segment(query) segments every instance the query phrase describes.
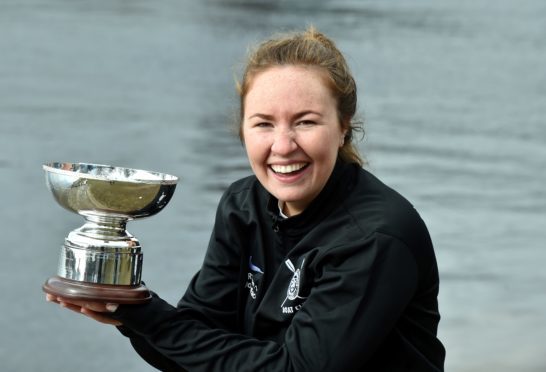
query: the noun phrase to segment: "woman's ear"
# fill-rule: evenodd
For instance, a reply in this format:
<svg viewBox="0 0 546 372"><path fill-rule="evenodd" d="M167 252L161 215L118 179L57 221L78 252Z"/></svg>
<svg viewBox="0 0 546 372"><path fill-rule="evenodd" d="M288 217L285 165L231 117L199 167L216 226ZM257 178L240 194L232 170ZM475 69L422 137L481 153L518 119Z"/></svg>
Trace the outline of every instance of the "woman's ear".
<svg viewBox="0 0 546 372"><path fill-rule="evenodd" d="M346 130L342 130L341 135L339 148L343 147L345 143L345 139L347 134L347 130L345 129Z"/></svg>

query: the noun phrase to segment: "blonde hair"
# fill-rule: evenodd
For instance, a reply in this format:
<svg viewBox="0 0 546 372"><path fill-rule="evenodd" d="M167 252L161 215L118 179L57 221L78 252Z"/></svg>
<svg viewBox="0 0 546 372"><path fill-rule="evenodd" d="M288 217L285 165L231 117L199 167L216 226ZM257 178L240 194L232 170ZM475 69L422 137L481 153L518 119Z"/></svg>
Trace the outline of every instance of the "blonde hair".
<svg viewBox="0 0 546 372"><path fill-rule="evenodd" d="M355 82L344 57L332 40L331 40L311 26L302 32L293 33L281 35L263 42L250 52L242 77L242 81L237 84L237 89L240 97L239 124L239 137L243 142L243 135L242 126L244 114L244 100L249 90L253 77L271 67L285 65L303 65L318 68L326 72L328 85L337 103L338 118L342 129L346 131L343 145L339 150L339 157L346 162L362 165L364 163L353 141L355 131L363 131L362 124L354 119L357 105L357 90Z"/></svg>

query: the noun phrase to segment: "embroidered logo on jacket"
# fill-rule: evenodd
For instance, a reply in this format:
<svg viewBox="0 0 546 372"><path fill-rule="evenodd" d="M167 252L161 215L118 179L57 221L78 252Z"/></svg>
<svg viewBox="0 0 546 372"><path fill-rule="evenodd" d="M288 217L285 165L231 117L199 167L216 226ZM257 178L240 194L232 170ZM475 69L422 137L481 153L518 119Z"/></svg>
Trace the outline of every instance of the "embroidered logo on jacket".
<svg viewBox="0 0 546 372"><path fill-rule="evenodd" d="M288 285L287 292L285 300L281 303L282 312L288 314L293 313L301 308L302 304L299 304L295 306L285 306L286 301L293 301L297 299L302 299L307 298L299 296L301 275L301 269L304 265L305 259L301 262L300 268L296 269L294 265L289 258L285 262L286 266L294 273Z"/></svg>
<svg viewBox="0 0 546 372"><path fill-rule="evenodd" d="M247 281L245 285L245 287L249 289L249 293L252 298L252 299L256 299L257 295L258 288L254 281L253 275L252 273L248 273L247 276Z"/></svg>
<svg viewBox="0 0 546 372"><path fill-rule="evenodd" d="M252 261L252 256L250 256L249 259L249 269L253 272L249 272L247 275L247 281L244 287L249 289L249 293L252 298L252 299L256 299L258 290L258 286L255 284L254 279L254 274L262 274L264 273L262 269L255 265Z"/></svg>

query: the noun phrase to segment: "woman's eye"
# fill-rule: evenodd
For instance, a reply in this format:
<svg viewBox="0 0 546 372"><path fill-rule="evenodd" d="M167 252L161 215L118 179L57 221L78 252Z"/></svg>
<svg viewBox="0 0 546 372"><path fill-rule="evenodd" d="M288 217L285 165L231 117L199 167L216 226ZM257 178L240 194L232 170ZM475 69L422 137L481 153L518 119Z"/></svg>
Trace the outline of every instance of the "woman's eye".
<svg viewBox="0 0 546 372"><path fill-rule="evenodd" d="M311 120L303 120L297 123L298 125L307 126L311 126L316 124L317 123Z"/></svg>
<svg viewBox="0 0 546 372"><path fill-rule="evenodd" d="M257 123L253 126L260 128L267 128L272 126L272 124L268 122L261 122Z"/></svg>

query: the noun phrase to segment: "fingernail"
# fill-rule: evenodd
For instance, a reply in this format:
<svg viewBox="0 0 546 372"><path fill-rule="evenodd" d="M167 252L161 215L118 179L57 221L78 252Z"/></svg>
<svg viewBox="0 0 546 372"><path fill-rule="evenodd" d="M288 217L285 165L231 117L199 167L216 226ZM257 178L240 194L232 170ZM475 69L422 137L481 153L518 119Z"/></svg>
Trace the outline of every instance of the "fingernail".
<svg viewBox="0 0 546 372"><path fill-rule="evenodd" d="M107 303L106 306L105 306L107 310L111 312L115 312L117 310L118 306L118 304L111 303Z"/></svg>

